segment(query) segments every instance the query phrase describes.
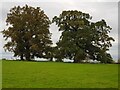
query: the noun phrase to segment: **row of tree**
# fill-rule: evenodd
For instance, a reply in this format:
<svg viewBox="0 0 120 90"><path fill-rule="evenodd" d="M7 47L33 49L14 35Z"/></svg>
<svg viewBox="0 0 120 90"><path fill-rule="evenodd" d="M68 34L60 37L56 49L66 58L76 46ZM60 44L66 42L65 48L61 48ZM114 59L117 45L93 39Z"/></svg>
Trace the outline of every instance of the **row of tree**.
<svg viewBox="0 0 120 90"><path fill-rule="evenodd" d="M92 17L88 14L80 11L75 10L63 11L59 16L55 16L52 21L53 22L50 21L48 16L44 13L44 11L40 9L40 7L35 8L27 5L26 5L22 7L19 6L12 8L8 14L7 13L7 18L6 22L7 22L8 29L2 31L3 35L5 39L6 40L10 39L4 46L5 50L7 50L11 52L14 52L14 56L18 56L22 60L31 60L35 58L35 57L44 58L50 59L52 61L53 57L57 59L57 61L61 61L65 58L69 59L74 60L75 63L79 63L88 58L91 59L100 61L103 63L110 63L113 61L111 55L107 52L112 45L111 42L115 40L113 38L109 36L110 30L113 29L109 26L108 26L105 20L102 20L97 22L93 22L91 21ZM58 42L57 42L55 47L52 47L51 35L52 35L49 30L50 26L53 23L57 23L55 24L59 27L59 31L62 31L62 33Z"/></svg>

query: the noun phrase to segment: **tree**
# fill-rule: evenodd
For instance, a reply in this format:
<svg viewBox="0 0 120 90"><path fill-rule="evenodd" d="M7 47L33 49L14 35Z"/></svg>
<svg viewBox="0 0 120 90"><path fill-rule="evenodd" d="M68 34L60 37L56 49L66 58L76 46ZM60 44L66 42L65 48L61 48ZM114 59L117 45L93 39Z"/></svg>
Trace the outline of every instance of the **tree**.
<svg viewBox="0 0 120 90"><path fill-rule="evenodd" d="M63 57L64 53L63 55L61 50L59 50L59 48L60 47L56 46L55 45L53 53L53 57L56 58L56 62L63 62L62 58L63 60Z"/></svg>
<svg viewBox="0 0 120 90"><path fill-rule="evenodd" d="M113 61L111 55L108 53L106 52L109 51L109 48L112 47L111 41L116 41L111 37L109 35L111 29L112 31L112 28L106 24L105 20L102 19L102 20L95 23L94 24L92 23L93 24L92 28L94 32L93 34L94 38L93 44L95 47L96 45L98 49L97 50L97 51L92 50L94 51L94 55L95 59L96 59L102 62L103 63L113 63Z"/></svg>
<svg viewBox="0 0 120 90"><path fill-rule="evenodd" d="M105 20L101 20L101 21L95 23L90 21L92 18L89 14L85 13L83 13L80 11L74 10L76 11L70 10L72 11L64 11L57 17L56 15L53 19L53 24L55 21L57 26L58 24L59 30L60 31L62 31L62 34L58 43L57 42L58 50L60 55L61 53L61 58L66 58L73 59L75 63L82 62L82 60L83 60L89 57L90 58L94 60L99 60L103 62L107 62L106 59L108 60L108 57L111 57L111 55L105 52L110 49L108 48L112 46L111 41L115 41L114 40L111 36L110 38L108 34L110 32L111 28L106 24ZM105 60L105 61L103 60L104 58Z"/></svg>
<svg viewBox="0 0 120 90"><path fill-rule="evenodd" d="M30 60L36 56L37 57L47 57L49 50L50 46L52 43L51 39L50 41L51 33L49 31L49 26L51 22L50 21L48 17L44 12L44 11L39 8L41 7L36 7L36 8L26 5L22 7L19 6L12 8L8 14L7 13L7 18L6 22L7 22L8 29L2 31L3 35L5 39L6 40L11 39L4 45L5 50L7 50L11 52L14 52L14 56L18 56L22 59L21 60L27 59L25 60Z"/></svg>

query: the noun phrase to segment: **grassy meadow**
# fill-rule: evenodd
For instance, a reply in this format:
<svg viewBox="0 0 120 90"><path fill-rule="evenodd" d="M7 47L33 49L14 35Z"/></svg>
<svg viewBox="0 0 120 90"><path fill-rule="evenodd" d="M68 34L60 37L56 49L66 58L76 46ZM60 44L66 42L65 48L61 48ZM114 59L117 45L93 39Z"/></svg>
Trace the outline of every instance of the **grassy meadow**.
<svg viewBox="0 0 120 90"><path fill-rule="evenodd" d="M0 60L0 90L2 89L2 60Z"/></svg>
<svg viewBox="0 0 120 90"><path fill-rule="evenodd" d="M2 87L5 88L117 88L118 86L118 65L116 64L79 64L67 63L49 62L36 62L18 61L3 61L2 64Z"/></svg>

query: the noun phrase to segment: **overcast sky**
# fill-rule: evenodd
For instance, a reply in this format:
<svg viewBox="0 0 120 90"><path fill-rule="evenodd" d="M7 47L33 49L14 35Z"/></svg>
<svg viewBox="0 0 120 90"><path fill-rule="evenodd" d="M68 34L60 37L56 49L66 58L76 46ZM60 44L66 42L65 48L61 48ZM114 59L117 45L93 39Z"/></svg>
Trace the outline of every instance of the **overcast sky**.
<svg viewBox="0 0 120 90"><path fill-rule="evenodd" d="M113 0L89 0L89 2L86 0L82 1L84 0L78 1L80 0L58 0L60 1L54 0L43 0L45 1L39 0L40 1L35 0L34 2L31 2L31 0L25 0L28 2L23 2L23 0L19 0L19 2L16 1L18 0L13 0L11 3L10 0L3 1L0 1L1 2L0 5L0 25L2 25L2 27L0 27L0 30L6 29L6 24L5 22L7 14L12 7L20 5L21 6L25 6L23 5L27 4L34 7L41 7L51 20L55 15L59 15L63 10L77 10L81 11L85 13L89 13L93 18L92 17L92 21L98 21L102 19L105 19L108 25L112 27L112 32L111 30L110 36L112 36L115 40L115 42L113 42L113 47L110 48L110 52L113 58L116 59L118 58L118 0L114 0L114 3ZM58 41L60 36L60 32L58 32L58 29L56 25L54 24L52 24L50 28L50 30L52 34L52 39L54 44ZM4 56L8 55L8 54L4 52L3 47L4 43L5 43L3 38L1 33L0 35L0 51L1 51L0 55L4 54L3 57ZM9 56L9 57L11 56L12 57L10 53ZM1 58L2 56L0 56Z"/></svg>

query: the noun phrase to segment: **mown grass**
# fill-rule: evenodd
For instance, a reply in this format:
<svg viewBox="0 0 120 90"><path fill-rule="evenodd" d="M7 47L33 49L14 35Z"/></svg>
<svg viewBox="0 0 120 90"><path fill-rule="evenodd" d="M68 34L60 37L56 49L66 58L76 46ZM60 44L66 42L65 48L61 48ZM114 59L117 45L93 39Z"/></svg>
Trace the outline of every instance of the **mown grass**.
<svg viewBox="0 0 120 90"><path fill-rule="evenodd" d="M0 89L2 89L2 60L0 60Z"/></svg>
<svg viewBox="0 0 120 90"><path fill-rule="evenodd" d="M2 64L2 71L3 69L2 78L2 84L3 88L117 88L118 86L118 65L116 64L79 64L67 63L49 62L35 62L17 61L3 61Z"/></svg>

